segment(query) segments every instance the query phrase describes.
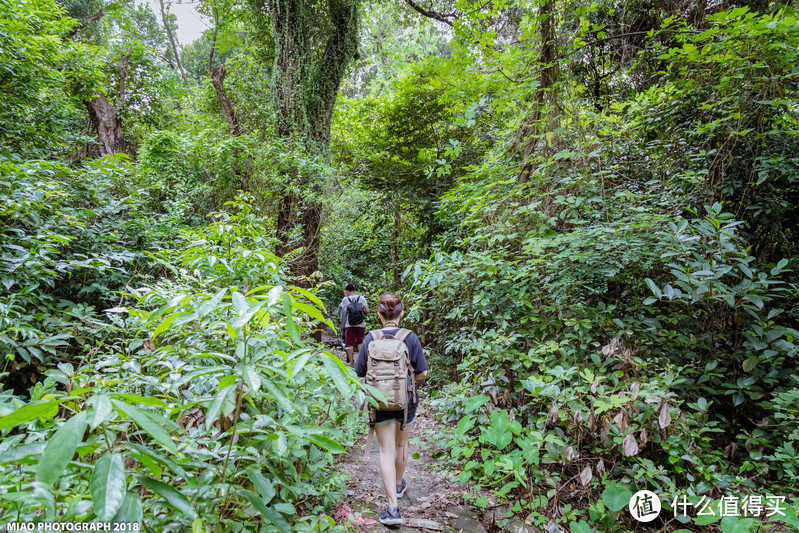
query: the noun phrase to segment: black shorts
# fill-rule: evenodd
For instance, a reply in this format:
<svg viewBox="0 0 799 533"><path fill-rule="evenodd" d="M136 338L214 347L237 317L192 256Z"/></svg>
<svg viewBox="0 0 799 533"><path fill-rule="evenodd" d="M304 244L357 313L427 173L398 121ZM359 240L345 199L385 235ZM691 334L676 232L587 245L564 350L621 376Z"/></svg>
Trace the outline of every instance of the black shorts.
<svg viewBox="0 0 799 533"><path fill-rule="evenodd" d="M405 419L404 411L382 411L378 410L376 413L375 425L396 421L402 424ZM409 403L407 411L407 424L412 423L415 418L418 403Z"/></svg>

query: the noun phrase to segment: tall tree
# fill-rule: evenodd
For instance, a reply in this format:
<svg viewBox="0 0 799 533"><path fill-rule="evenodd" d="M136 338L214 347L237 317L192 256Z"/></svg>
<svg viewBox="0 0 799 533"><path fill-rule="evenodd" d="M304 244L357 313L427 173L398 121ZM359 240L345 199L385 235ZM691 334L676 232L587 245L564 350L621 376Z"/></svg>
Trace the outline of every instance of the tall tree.
<svg viewBox="0 0 799 533"><path fill-rule="evenodd" d="M329 146L331 119L340 84L350 62L356 54L358 41L358 14L359 0L329 0L323 3L306 0L249 0L257 26L268 28L270 33L265 40L271 49L267 55L273 57L271 97L276 113L276 131L297 153L314 158L326 158ZM306 167L293 162L286 170L289 180L278 206L277 233L281 243L280 254L298 247L303 250L294 260L292 270L295 275L305 277L314 273L318 268L319 233L322 210L320 198L321 185Z"/></svg>
<svg viewBox="0 0 799 533"><path fill-rule="evenodd" d="M187 88L190 88L188 78L182 64L180 54L178 50L177 41L172 29L169 18L166 11L164 0L160 0L160 10L164 27L169 40L170 46L181 76Z"/></svg>

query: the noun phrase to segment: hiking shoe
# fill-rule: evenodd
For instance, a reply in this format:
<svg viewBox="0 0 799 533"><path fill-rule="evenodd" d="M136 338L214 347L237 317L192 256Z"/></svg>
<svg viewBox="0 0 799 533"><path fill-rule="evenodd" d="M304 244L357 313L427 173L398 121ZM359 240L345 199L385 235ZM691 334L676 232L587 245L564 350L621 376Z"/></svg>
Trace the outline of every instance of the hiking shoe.
<svg viewBox="0 0 799 533"><path fill-rule="evenodd" d="M400 514L400 509L398 505L397 507L389 508L379 514L379 520L381 524L388 525L402 525L403 521Z"/></svg>
<svg viewBox="0 0 799 533"><path fill-rule="evenodd" d="M407 488L407 484L406 480L403 475L401 482L402 483L397 484L397 498L402 498L406 492Z"/></svg>

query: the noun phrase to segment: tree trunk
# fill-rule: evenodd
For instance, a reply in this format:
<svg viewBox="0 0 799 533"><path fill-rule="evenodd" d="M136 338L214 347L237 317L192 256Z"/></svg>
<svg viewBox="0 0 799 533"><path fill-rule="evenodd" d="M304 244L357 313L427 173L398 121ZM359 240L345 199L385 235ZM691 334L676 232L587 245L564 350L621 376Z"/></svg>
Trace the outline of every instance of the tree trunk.
<svg viewBox="0 0 799 533"><path fill-rule="evenodd" d="M400 275L399 252L398 240L401 233L401 212L399 204L394 213L394 223L389 246L392 266L393 282L393 289L395 292L400 290Z"/></svg>
<svg viewBox="0 0 799 533"><path fill-rule="evenodd" d="M189 82L181 61L178 51L176 39L172 32L172 28L168 21L165 8L164 0L159 0L162 19L174 57L183 80L187 88L190 88Z"/></svg>
<svg viewBox="0 0 799 533"><path fill-rule="evenodd" d="M277 133L299 152L314 158L326 158L329 145L332 115L340 83L357 49L358 0L327 0L327 13L330 24L324 29L309 15L316 6L303 0L251 0L255 13L267 13L271 22L274 47L274 64L272 70L272 97L277 115ZM277 221L278 253L282 255L294 249L302 249L291 263L292 273L299 278L299 283L307 283L318 268L319 235L322 211L320 199L322 186L308 171L293 165L288 171L290 182L279 203ZM324 43L324 50L315 49L316 43ZM298 224L302 231L296 231Z"/></svg>
<svg viewBox="0 0 799 533"><path fill-rule="evenodd" d="M538 138L542 130L541 120L543 120L548 96L559 77L559 69L556 59L556 44L554 4L556 0L544 0L540 13L540 26L539 33L540 39L539 66L540 70L539 79L539 86L536 92L533 108L527 119L527 123L520 131L519 140L524 143L522 168L517 179L522 183L528 179L532 166L530 159L536 147Z"/></svg>
<svg viewBox="0 0 799 533"><path fill-rule="evenodd" d="M109 102L104 94L100 94L86 103L87 108L92 122L97 133L97 137L100 157L125 151L125 142L123 136L121 122L117 115L117 110L115 106Z"/></svg>
<svg viewBox="0 0 799 533"><path fill-rule="evenodd" d="M224 65L219 65L212 70L212 83L226 119L234 136L242 136L242 131L233 107L224 89L224 80L227 74Z"/></svg>

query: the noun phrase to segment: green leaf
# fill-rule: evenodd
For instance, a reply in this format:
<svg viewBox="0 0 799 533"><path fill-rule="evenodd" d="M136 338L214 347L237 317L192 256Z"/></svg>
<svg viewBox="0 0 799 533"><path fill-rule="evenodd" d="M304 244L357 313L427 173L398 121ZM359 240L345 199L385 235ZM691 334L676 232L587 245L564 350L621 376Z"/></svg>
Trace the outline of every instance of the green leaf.
<svg viewBox="0 0 799 533"><path fill-rule="evenodd" d="M4 450L0 456L0 464L16 462L31 456L40 456L43 452L48 442L35 442Z"/></svg>
<svg viewBox="0 0 799 533"><path fill-rule="evenodd" d="M206 429L208 432L219 417L225 403L229 396L234 392L236 385L232 384L224 387L216 393L211 402L208 409L205 422L206 424Z"/></svg>
<svg viewBox="0 0 799 533"><path fill-rule="evenodd" d="M320 322L328 324L332 328L334 327L330 320L326 319L318 308L314 306L295 301L293 305L295 308L305 313Z"/></svg>
<svg viewBox="0 0 799 533"><path fill-rule="evenodd" d="M631 491L620 485L615 485L606 488L601 495L603 500L610 510L617 512L628 506L633 495Z"/></svg>
<svg viewBox="0 0 799 533"><path fill-rule="evenodd" d="M113 393L111 397L117 398L121 398L127 400L132 401L146 405L160 407L166 407L163 401L157 398L149 396L144 396L136 394L128 393Z"/></svg>
<svg viewBox="0 0 799 533"><path fill-rule="evenodd" d="M799 512L797 512L797 508L792 507L789 503L784 506L780 503L780 509L783 509L784 515L777 513L773 514L768 520L773 521L783 522L792 526L799 531Z"/></svg>
<svg viewBox="0 0 799 533"><path fill-rule="evenodd" d="M89 422L90 430L94 430L101 424L110 418L113 414L113 408L109 396L102 394L98 394L89 399L88 403L94 406L94 408L91 412L88 422Z"/></svg>
<svg viewBox="0 0 799 533"><path fill-rule="evenodd" d="M732 516L726 516L721 521L720 525L722 533L749 533L752 527L755 523L754 519L742 519Z"/></svg>
<svg viewBox="0 0 799 533"><path fill-rule="evenodd" d="M50 439L39 461L35 477L35 480L52 486L61 476L74 455L77 447L81 442L87 425L85 412L81 412L67 420L55 433Z"/></svg>
<svg viewBox="0 0 799 533"><path fill-rule="evenodd" d="M304 438L326 450L335 454L344 453L346 450L338 443L334 440L328 437L321 435L303 435Z"/></svg>
<svg viewBox="0 0 799 533"><path fill-rule="evenodd" d="M176 313L168 316L157 326L152 335L153 340L160 334L167 330L175 319L180 316L186 313Z"/></svg>
<svg viewBox="0 0 799 533"><path fill-rule="evenodd" d="M593 533L595 530L590 527L588 523L584 520L580 520L579 522L574 521L570 522L569 526L571 533Z"/></svg>
<svg viewBox="0 0 799 533"><path fill-rule="evenodd" d="M757 366L758 360L758 356L753 356L743 361L742 367L745 372L750 372Z"/></svg>
<svg viewBox="0 0 799 533"><path fill-rule="evenodd" d="M249 322L252 318L260 309L266 305L266 301L263 300L256 303L250 307L243 313L239 316L233 319L230 323L234 328L238 328L243 326Z"/></svg>
<svg viewBox="0 0 799 533"><path fill-rule="evenodd" d="M128 445L142 455L148 457L157 463L169 469L187 482L191 486L196 486L196 482L193 477L188 474L186 470L168 456L157 449L134 442L129 442Z"/></svg>
<svg viewBox="0 0 799 533"><path fill-rule="evenodd" d="M115 524L120 524L124 523L129 524L141 524L143 519L142 504L138 494L129 492L125 496L125 497L116 515L112 518L111 522Z"/></svg>
<svg viewBox="0 0 799 533"><path fill-rule="evenodd" d="M280 386L276 384L271 380L263 377L262 382L264 386L278 402L283 409L290 412L294 412L294 406Z"/></svg>
<svg viewBox="0 0 799 533"><path fill-rule="evenodd" d="M123 504L127 491L124 457L120 454L108 453L99 459L95 465L90 482L90 490L92 497L94 512L100 521L109 521L114 517Z"/></svg>
<svg viewBox="0 0 799 533"><path fill-rule="evenodd" d="M292 304L290 295L286 293L283 293L283 307L284 313L286 317L286 327L291 339L295 342L300 342L300 338L292 316Z"/></svg>
<svg viewBox="0 0 799 533"><path fill-rule="evenodd" d="M662 297L662 293L655 283L654 282L654 281L649 278L645 278L645 281L650 290L659 298Z"/></svg>
<svg viewBox="0 0 799 533"><path fill-rule="evenodd" d="M286 288L292 292L296 292L303 295L320 308L324 309L324 303L314 294L304 288L293 286Z"/></svg>
<svg viewBox="0 0 799 533"><path fill-rule="evenodd" d="M268 504L275 496L276 492L271 481L267 479L253 466L247 470L247 474L257 492L260 496L264 504Z"/></svg>
<svg viewBox="0 0 799 533"><path fill-rule="evenodd" d="M242 370L244 382L252 391L256 392L261 388L262 381L257 371L253 367L249 365L245 365Z"/></svg>
<svg viewBox="0 0 799 533"><path fill-rule="evenodd" d="M226 293L227 289L225 288L216 293L213 297L206 301L198 307L196 311L197 315L197 318L201 318L205 316L216 308L219 304Z"/></svg>
<svg viewBox="0 0 799 533"><path fill-rule="evenodd" d="M489 400L489 397L485 395L479 395L477 396L473 396L466 401L464 408L466 414L473 412Z"/></svg>
<svg viewBox="0 0 799 533"><path fill-rule="evenodd" d="M348 369L339 358L326 352L322 352L322 361L326 371L327 376L332 380L335 386L342 395L347 398L353 393L348 375Z"/></svg>
<svg viewBox="0 0 799 533"><path fill-rule="evenodd" d="M188 517L192 519L198 518L198 514L190 502L181 492L169 485L144 475L136 475L137 479L147 488L163 498L175 509L181 512Z"/></svg>
<svg viewBox="0 0 799 533"><path fill-rule="evenodd" d="M288 524L280 513L274 509L267 507L256 494L247 490L241 489L237 492L243 496L260 512L262 516L268 520L273 525L279 529L282 533L291 533L291 526Z"/></svg>
<svg viewBox="0 0 799 533"><path fill-rule="evenodd" d="M160 425L163 424L169 425L169 421L160 415L153 412L143 410L126 403L120 400L112 400L114 407L134 421L139 427L147 433L155 440L160 443L172 453L176 453L177 449L175 444L166 430Z"/></svg>
<svg viewBox="0 0 799 533"><path fill-rule="evenodd" d="M40 417L49 417L57 414L58 407L61 402L66 400L61 400L57 401L51 401L39 403L31 403L23 406L17 409L9 415L0 418L0 431L10 428Z"/></svg>

